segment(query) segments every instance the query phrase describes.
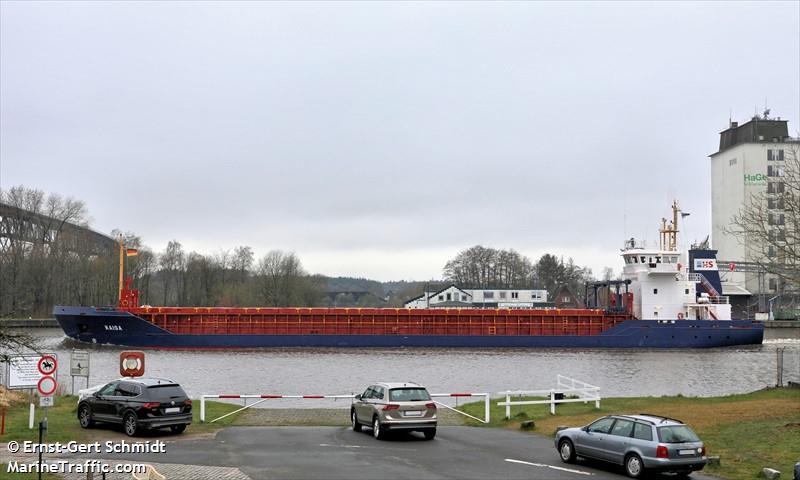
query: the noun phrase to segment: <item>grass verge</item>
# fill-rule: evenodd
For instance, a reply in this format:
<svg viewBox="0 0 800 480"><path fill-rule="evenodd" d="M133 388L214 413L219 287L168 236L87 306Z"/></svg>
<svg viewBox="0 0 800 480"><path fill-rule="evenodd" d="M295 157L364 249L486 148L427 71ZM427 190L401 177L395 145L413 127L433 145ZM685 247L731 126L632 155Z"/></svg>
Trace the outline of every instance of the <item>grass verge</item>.
<svg viewBox="0 0 800 480"><path fill-rule="evenodd" d="M750 394L706 398L692 397L639 397L602 399L600 410L594 409L594 402L558 405L556 416L549 415L549 405L532 405L512 407L510 420L505 420L505 408L495 405L500 399L492 399L490 427L519 428L522 421L534 419L536 426L531 432L553 436L556 426L582 426L601 416L609 414L633 414L646 412L680 419L690 425L706 444L708 455L721 455L721 466L707 466L704 472L732 480L758 478L762 468L768 466L781 471L786 478L791 478L794 463L800 460L800 389L764 389ZM480 417L485 413L483 401L460 406L464 412ZM470 421L470 425L483 425L478 422Z"/></svg>
<svg viewBox="0 0 800 480"><path fill-rule="evenodd" d="M97 435L105 431L101 428L87 430L80 428L77 418L77 396L68 395L55 398L55 407L48 408L47 414L48 420L48 430L44 440L47 443L94 440ZM16 402L7 408L5 422L5 434L0 437L0 442L19 441L17 442L31 441L38 442L38 423L43 417L43 409L36 407L34 429L28 429L29 413L29 404L25 402ZM235 421L239 414L235 414L212 424L208 423L200 423L199 416L200 407L199 402L195 401L193 407L193 423L187 429L185 434L200 433L208 433L230 425ZM210 420L236 410L239 406L225 403L206 401L206 419ZM109 434L113 434L114 430L108 430Z"/></svg>

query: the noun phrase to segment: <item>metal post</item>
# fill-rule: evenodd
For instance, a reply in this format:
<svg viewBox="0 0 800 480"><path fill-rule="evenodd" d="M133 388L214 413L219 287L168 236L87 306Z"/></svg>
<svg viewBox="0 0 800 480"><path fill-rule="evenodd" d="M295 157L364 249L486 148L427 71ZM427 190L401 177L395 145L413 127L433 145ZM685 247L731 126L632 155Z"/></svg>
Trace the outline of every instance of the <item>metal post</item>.
<svg viewBox="0 0 800 480"><path fill-rule="evenodd" d="M34 427L35 407L34 403L30 403L29 414L29 429L33 429Z"/></svg>
<svg viewBox="0 0 800 480"><path fill-rule="evenodd" d="M511 398L510 393L506 393L506 397L505 414L506 419L510 419L511 413L511 409L510 402Z"/></svg>
<svg viewBox="0 0 800 480"><path fill-rule="evenodd" d="M42 480L42 455L43 447L42 449L43 441L43 434L47 427L47 418L45 412L45 416L43 420L39 422L39 444L38 467L38 480ZM45 411L46 413L46 406Z"/></svg>
<svg viewBox="0 0 800 480"><path fill-rule="evenodd" d="M489 423L490 419L490 397L488 393L485 396L485 419L486 423Z"/></svg>
<svg viewBox="0 0 800 480"><path fill-rule="evenodd" d="M552 389L550 392L550 404L551 406L550 411L551 415L555 415L556 413L555 397L555 393Z"/></svg>
<svg viewBox="0 0 800 480"><path fill-rule="evenodd" d="M784 357L784 353L785 347L781 348L776 348L777 364L777 378L776 387L783 387L783 375Z"/></svg>
<svg viewBox="0 0 800 480"><path fill-rule="evenodd" d="M205 423L205 396L201 394L200 405L200 419L201 423Z"/></svg>

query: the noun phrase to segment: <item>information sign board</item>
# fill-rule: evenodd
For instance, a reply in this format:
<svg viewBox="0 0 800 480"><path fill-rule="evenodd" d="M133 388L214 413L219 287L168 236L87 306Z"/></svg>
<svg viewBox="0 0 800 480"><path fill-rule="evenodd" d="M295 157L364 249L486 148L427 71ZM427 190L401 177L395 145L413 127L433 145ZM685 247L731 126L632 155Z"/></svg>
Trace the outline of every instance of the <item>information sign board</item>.
<svg viewBox="0 0 800 480"><path fill-rule="evenodd" d="M6 376L8 389L32 389L36 388L40 379L44 376L39 370L39 364L44 356L48 356L56 358L56 354L23 354L19 355L11 355L7 363Z"/></svg>

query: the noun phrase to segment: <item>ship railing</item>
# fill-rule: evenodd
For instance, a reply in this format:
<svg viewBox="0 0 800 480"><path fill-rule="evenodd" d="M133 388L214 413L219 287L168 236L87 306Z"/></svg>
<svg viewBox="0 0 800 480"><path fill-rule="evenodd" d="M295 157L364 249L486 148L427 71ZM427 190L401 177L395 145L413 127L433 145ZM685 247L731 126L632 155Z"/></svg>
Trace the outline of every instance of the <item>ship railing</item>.
<svg viewBox="0 0 800 480"><path fill-rule="evenodd" d="M556 405L560 403L574 403L581 402L585 404L591 401L595 401L595 408L599 410L601 398L599 391L601 388L572 378L561 375L557 375L557 388L546 389L542 390L522 390L499 392L505 396L505 401L496 403L499 406L505 406L505 418L510 420L511 414L511 406L524 405L549 404L551 414L556 415ZM546 399L538 400L518 400L512 401L512 396L521 397L547 397Z"/></svg>
<svg viewBox="0 0 800 480"><path fill-rule="evenodd" d="M708 303L711 304L729 304L729 296L717 296L715 297L709 297L708 299Z"/></svg>
<svg viewBox="0 0 800 480"><path fill-rule="evenodd" d="M272 394L219 394L205 395L200 396L200 419L201 423L205 423L206 419L206 399L239 399L244 402L244 406L236 410L232 411L212 420L207 423L213 423L232 415L253 407L270 400L287 399L352 399L356 396L352 394L346 395L294 395ZM456 393L432 393L428 395L433 398L441 398L445 397L458 399L461 398L474 397L478 398L483 397L484 407L484 419L469 414L437 400L432 401L438 405L475 420L487 424L490 422L490 393L484 393L458 392ZM255 399L255 402L248 404L248 399Z"/></svg>

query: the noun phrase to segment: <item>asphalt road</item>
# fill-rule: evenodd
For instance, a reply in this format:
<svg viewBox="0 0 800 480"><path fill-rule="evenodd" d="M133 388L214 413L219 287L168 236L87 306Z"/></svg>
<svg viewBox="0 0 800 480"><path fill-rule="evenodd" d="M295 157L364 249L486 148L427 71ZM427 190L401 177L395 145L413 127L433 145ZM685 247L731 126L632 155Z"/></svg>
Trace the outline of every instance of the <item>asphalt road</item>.
<svg viewBox="0 0 800 480"><path fill-rule="evenodd" d="M398 434L381 441L373 439L369 429L359 434L346 427L232 427L220 431L214 438L182 440L168 443L166 454L109 457L153 462L236 467L253 479L337 479L382 478L423 480L432 479L580 479L595 480L624 478L621 468L593 462L581 462L570 465L561 462L550 438L502 429L465 427L440 427L436 439L427 442L418 434ZM694 473L691 478L710 479ZM653 477L667 480L668 475Z"/></svg>

